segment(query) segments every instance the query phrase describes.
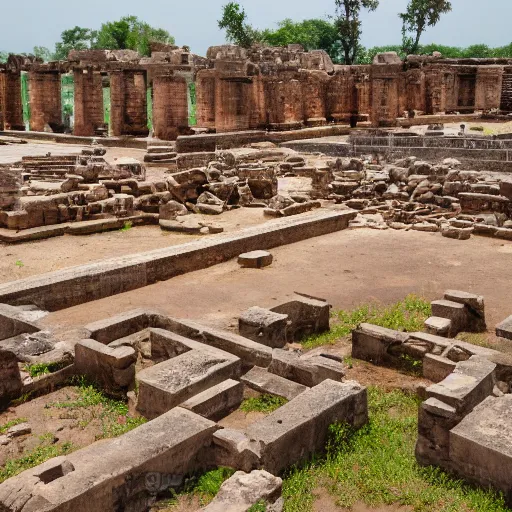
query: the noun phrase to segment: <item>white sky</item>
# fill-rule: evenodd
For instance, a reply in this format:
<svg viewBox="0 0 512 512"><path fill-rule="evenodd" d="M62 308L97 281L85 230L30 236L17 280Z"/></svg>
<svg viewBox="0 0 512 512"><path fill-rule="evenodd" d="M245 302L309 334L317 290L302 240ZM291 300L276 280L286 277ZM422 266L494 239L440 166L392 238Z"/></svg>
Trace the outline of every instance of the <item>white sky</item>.
<svg viewBox="0 0 512 512"><path fill-rule="evenodd" d="M190 46L193 52L204 55L209 46L224 43L224 34L216 26L223 6L228 0L36 0L0 0L0 51L30 52L35 45L53 48L62 31L77 25L90 28L99 28L102 22L114 20L126 15L135 15L155 26L167 29L176 39L177 44ZM512 0L452 0L453 12L444 16L438 26L428 30L423 36L422 43L435 43L457 46L467 46L471 44L482 43L492 46L502 46L512 42L510 23L512 19ZM297 20L327 16L334 12L334 0L241 0L251 23L258 28L274 27L276 22L288 17ZM382 0L377 12L363 15L363 43L366 47L400 43L401 38L401 23L396 13L403 11L408 0Z"/></svg>

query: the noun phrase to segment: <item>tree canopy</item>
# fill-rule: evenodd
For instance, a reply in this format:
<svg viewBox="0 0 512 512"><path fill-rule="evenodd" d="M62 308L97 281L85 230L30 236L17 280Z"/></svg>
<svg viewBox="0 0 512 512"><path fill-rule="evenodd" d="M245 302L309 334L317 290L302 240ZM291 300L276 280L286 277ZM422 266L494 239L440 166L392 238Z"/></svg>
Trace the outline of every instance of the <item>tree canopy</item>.
<svg viewBox="0 0 512 512"><path fill-rule="evenodd" d="M308 51L318 49L324 50L330 55L334 62L339 62L341 57L341 46L338 31L334 23L321 19L311 19L300 22L295 22L291 19L286 19L278 23L279 28L275 30L267 29L262 32L263 40L267 43L273 46L286 46L289 44L300 44Z"/></svg>
<svg viewBox="0 0 512 512"><path fill-rule="evenodd" d="M404 51L409 54L413 54L417 53L421 36L428 26L433 27L439 22L441 15L450 12L452 8L451 2L446 0L410 0L407 6L406 12L399 14L403 24L402 32L403 46Z"/></svg>
<svg viewBox="0 0 512 512"><path fill-rule="evenodd" d="M247 16L244 9L236 2L230 2L222 7L222 17L218 22L219 28L225 30L227 40L247 49L257 42L262 42L262 34L251 26L247 21Z"/></svg>
<svg viewBox="0 0 512 512"><path fill-rule="evenodd" d="M337 27L343 51L343 60L345 64L352 64L356 62L358 53L360 46L360 40L362 33L360 14L362 9L372 11L376 10L379 4L379 0L335 0L336 8L336 14L335 23Z"/></svg>
<svg viewBox="0 0 512 512"><path fill-rule="evenodd" d="M97 32L90 29L77 26L62 32L60 41L56 43L54 57L55 60L63 60L67 59L68 55L71 50L83 50L90 49L95 43Z"/></svg>

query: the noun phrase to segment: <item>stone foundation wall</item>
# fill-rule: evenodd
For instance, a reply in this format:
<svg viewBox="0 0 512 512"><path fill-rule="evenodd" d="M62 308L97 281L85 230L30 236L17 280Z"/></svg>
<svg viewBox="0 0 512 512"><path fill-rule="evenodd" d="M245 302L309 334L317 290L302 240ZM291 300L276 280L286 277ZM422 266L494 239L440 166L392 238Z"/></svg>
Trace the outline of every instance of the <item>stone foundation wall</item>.
<svg viewBox="0 0 512 512"><path fill-rule="evenodd" d="M20 189L22 185L22 169L12 169L5 167L0 167L0 210L10 210L14 208L21 196L21 192Z"/></svg>

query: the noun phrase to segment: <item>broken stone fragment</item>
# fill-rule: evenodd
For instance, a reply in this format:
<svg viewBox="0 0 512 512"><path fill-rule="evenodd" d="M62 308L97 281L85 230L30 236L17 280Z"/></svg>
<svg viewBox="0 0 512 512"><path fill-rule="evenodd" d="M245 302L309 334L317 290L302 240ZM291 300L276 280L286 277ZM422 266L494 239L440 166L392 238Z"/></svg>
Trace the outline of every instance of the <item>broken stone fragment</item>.
<svg viewBox="0 0 512 512"><path fill-rule="evenodd" d="M271 265L273 261L273 257L271 253L264 251L252 251L252 252L241 254L238 258L238 263L244 268L262 268Z"/></svg>

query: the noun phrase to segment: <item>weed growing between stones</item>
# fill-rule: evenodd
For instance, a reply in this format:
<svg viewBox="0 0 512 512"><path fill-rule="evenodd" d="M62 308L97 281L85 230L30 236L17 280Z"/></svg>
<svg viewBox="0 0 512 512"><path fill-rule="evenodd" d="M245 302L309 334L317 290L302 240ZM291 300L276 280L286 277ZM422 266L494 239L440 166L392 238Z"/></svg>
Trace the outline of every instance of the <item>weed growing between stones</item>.
<svg viewBox="0 0 512 512"><path fill-rule="evenodd" d="M53 373L65 367L68 363L58 362L52 363L40 363L28 365L25 365L24 370L33 378Z"/></svg>
<svg viewBox="0 0 512 512"><path fill-rule="evenodd" d="M241 405L239 409L246 413L255 412L260 412L268 414L271 413L288 402L285 398L269 394L263 394L258 397L254 398L247 398Z"/></svg>
<svg viewBox="0 0 512 512"><path fill-rule="evenodd" d="M116 400L108 397L99 389L95 385L88 383L85 379L81 378L78 382L77 390L79 394L78 399L48 404L47 407L53 407L63 409L91 409L90 419L85 418L80 422L83 428L94 418L99 418L102 424L102 434L99 438L109 438L119 436L143 424L147 421L144 417L133 417L129 415L127 404L121 400Z"/></svg>
<svg viewBox="0 0 512 512"><path fill-rule="evenodd" d="M338 506L349 508L361 501L371 507L396 504L410 507L416 512L436 511L441 512L471 511L476 512L506 512L503 497L496 493L474 488L434 467L422 468L415 462L414 449L417 436L417 419L418 399L400 391L386 393L376 388L369 388L370 423L356 432L343 425L333 425L330 430L331 434L325 456L314 459L300 468L294 468L285 476L283 491L285 499L285 512L306 512L312 510L314 498L313 491L320 486L325 487L334 498Z"/></svg>
<svg viewBox="0 0 512 512"><path fill-rule="evenodd" d="M403 300L389 306L385 306L378 304L364 304L353 310L349 311L341 310L332 313L331 328L328 332L306 338L302 343L304 349L311 349L322 345L333 344L342 338L350 335L352 331L361 323L370 323L383 327L408 332L422 331L425 320L432 315L430 302L411 293Z"/></svg>
<svg viewBox="0 0 512 512"><path fill-rule="evenodd" d="M127 223L126 221L121 229L120 227L120 231L123 232L129 231L133 226L133 223L131 221L127 221Z"/></svg>
<svg viewBox="0 0 512 512"><path fill-rule="evenodd" d="M73 449L72 443L56 443L53 434L49 433L40 437L40 443L38 447L18 458L14 459L8 460L3 467L0 467L0 483L26 470L36 466L52 458L70 453Z"/></svg>

